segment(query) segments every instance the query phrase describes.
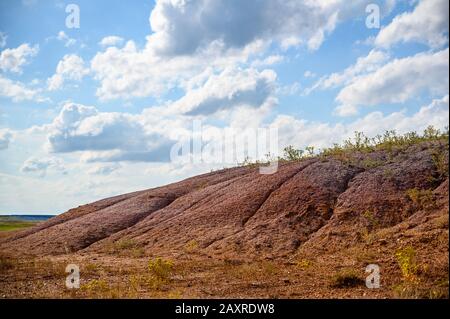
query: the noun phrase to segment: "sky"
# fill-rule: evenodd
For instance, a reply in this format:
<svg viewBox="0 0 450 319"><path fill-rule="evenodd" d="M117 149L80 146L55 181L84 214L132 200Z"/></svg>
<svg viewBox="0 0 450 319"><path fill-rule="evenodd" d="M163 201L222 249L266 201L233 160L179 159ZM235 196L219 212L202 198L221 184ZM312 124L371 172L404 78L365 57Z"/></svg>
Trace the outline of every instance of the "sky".
<svg viewBox="0 0 450 319"><path fill-rule="evenodd" d="M277 128L278 150L290 144L297 148L313 146L318 150L344 140L360 130L370 137L390 129L398 132L421 131L430 125L443 129L449 123L449 53L448 48L449 0L320 0L316 1L278 0L167 0L126 2L117 0L77 1L47 0L0 1L0 214L59 214L71 208L109 196L163 185L206 172L236 165L239 161L196 161L188 154L184 161L175 161L171 155L174 145L190 145L201 135L201 147L213 145L227 132L232 132L237 140L251 130ZM199 122L202 134L194 129Z"/></svg>

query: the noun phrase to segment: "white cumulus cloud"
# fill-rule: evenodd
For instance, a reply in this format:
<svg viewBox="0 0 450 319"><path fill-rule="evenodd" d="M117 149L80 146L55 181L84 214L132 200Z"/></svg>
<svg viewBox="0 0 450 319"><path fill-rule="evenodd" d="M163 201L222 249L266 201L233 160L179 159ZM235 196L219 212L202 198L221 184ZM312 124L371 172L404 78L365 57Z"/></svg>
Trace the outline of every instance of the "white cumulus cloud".
<svg viewBox="0 0 450 319"><path fill-rule="evenodd" d="M4 77L0 73L0 96L4 97L11 98L13 102L18 102L26 100L36 100L37 102L41 102L46 100L39 95L40 89L35 89L29 88L22 83L17 81L13 81L9 79Z"/></svg>
<svg viewBox="0 0 450 319"><path fill-rule="evenodd" d="M206 0L188 1L158 0L150 16L150 25L154 32L149 38L149 43L154 43L154 47L159 53L167 55L192 54L213 42L222 42L226 48L241 48L257 40L274 41L285 47L292 45L304 44L310 49L318 49L328 33L332 32L339 21L364 14L365 5L371 2L362 0L349 2L340 0L330 1L299 1L293 0L251 1L224 0L210 1Z"/></svg>
<svg viewBox="0 0 450 319"><path fill-rule="evenodd" d="M39 51L39 47L40 46L36 45L32 47L27 43L25 43L14 49L6 49L1 52L0 57L0 69L5 72L8 71L16 73L21 73L24 65L28 63L28 59L32 57L36 56Z"/></svg>
<svg viewBox="0 0 450 319"><path fill-rule="evenodd" d="M74 54L65 55L61 61L57 64L56 72L53 76L48 79L48 89L51 91L59 89L63 86L65 80L81 81L83 77L87 75L90 71L85 65L84 60L80 57Z"/></svg>
<svg viewBox="0 0 450 319"><path fill-rule="evenodd" d="M426 128L430 125L443 130L448 125L449 111L449 97L447 95L441 98L433 100L430 104L421 107L418 112L411 115L407 114L406 110L390 113L385 115L381 112L372 112L363 117L348 123L338 123L334 124L322 122L314 122L296 118L288 115L280 115L276 117L272 124L278 127L279 143L280 149L288 145L293 145L298 148L304 148L307 146L313 146L317 149L331 146L335 143L340 143L344 140L353 136L355 131L362 132L371 137L383 133L387 130L396 130L397 133L402 134L413 131L421 133Z"/></svg>
<svg viewBox="0 0 450 319"><path fill-rule="evenodd" d="M224 70L221 74L215 75L211 75L202 86L188 91L185 95L170 106L170 108L183 114L190 115L209 115L221 110L225 110L242 106L248 106L254 108L260 107L269 99L275 88L276 75L274 71L270 70L264 70L260 72L254 69L236 69L232 68Z"/></svg>
<svg viewBox="0 0 450 319"><path fill-rule="evenodd" d="M100 161L162 161L167 160L170 148L174 143L166 135L159 132L157 128L151 125L147 125L144 116L124 113L118 113L98 112L97 108L67 102L63 107L61 111L51 124L44 126L48 133L47 147L50 152L55 153L86 152L84 158L87 162ZM170 130L169 126L165 126L165 131Z"/></svg>
<svg viewBox="0 0 450 319"><path fill-rule="evenodd" d="M102 52L97 53L91 62L91 68L100 85L96 92L101 101L120 98L127 99L135 97L160 96L174 88L183 87L183 83L199 75L207 68L211 68L216 72L221 72L227 67L254 62L254 68L278 62L281 57L276 55L270 56L262 60L250 61L257 53L260 58L262 53L274 43L284 49L294 46L304 46L311 50L318 49L328 34L333 32L338 22L365 15L365 5L371 1L361 0L349 2L345 0L323 1L306 1L286 0L264 1L209 0L189 1L158 0L150 16L150 25L153 32L149 35L144 48L138 48L134 41L128 41L123 48L109 47ZM384 5L393 1L378 1Z"/></svg>
<svg viewBox="0 0 450 319"><path fill-rule="evenodd" d="M389 47L396 43L416 42L426 44L433 48L441 47L448 42L449 16L449 0L420 0L415 9L411 12L402 13L394 18L392 22L381 30L375 39L375 45L383 47Z"/></svg>
<svg viewBox="0 0 450 319"><path fill-rule="evenodd" d="M449 52L448 48L435 53L420 53L409 57L393 60L371 73L357 77L349 84L340 91L335 100L340 104L337 109L337 113L343 116L356 114L359 106L371 106L384 103L403 103L425 92L432 95L437 95L448 94L449 78Z"/></svg>
<svg viewBox="0 0 450 319"><path fill-rule="evenodd" d="M44 177L49 169L67 174L66 169L62 160L58 158L54 157L46 157L42 158L30 157L24 163L21 168L21 171L25 173L37 173L40 177Z"/></svg>
<svg viewBox="0 0 450 319"><path fill-rule="evenodd" d="M347 68L343 72L338 72L322 77L311 87L305 90L305 94L308 94L315 90L320 89L326 89L333 88L348 84L353 81L355 77L375 71L381 66L389 59L389 55L383 51L375 50L371 50L367 56L362 57L358 58L355 64Z"/></svg>
<svg viewBox="0 0 450 319"><path fill-rule="evenodd" d="M106 37L105 37L98 43L102 46L115 46L119 45L123 43L124 39L118 36L108 36Z"/></svg>

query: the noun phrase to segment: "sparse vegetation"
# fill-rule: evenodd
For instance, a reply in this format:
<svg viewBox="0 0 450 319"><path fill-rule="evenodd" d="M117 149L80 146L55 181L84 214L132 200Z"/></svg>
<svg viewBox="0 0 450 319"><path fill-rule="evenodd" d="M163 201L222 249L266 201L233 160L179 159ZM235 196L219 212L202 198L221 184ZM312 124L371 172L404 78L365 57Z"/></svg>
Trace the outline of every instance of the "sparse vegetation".
<svg viewBox="0 0 450 319"><path fill-rule="evenodd" d="M192 253L198 250L199 246L197 241L195 240L190 240L185 246L185 251L188 253Z"/></svg>
<svg viewBox="0 0 450 319"><path fill-rule="evenodd" d="M323 155L330 155L339 154L345 152L352 152L356 151L363 152L372 152L378 150L386 150L390 152L395 148L399 148L399 149L426 141L441 140L448 140L448 129L444 132L443 132L430 126L420 135L415 132L410 132L403 135L398 135L395 130L386 131L383 135L378 135L373 138L369 138L361 132L355 132L355 135L353 139L347 139L342 145L336 144L331 148L323 150Z"/></svg>
<svg viewBox="0 0 450 319"><path fill-rule="evenodd" d="M448 142L447 144L447 152L441 151L435 151L437 150L432 151L431 155L433 163L436 168L438 175L437 179L440 179L444 178L449 175L448 156Z"/></svg>
<svg viewBox="0 0 450 319"><path fill-rule="evenodd" d="M370 232L368 227L362 227L357 233L360 239L362 239L364 243L368 245L372 244L375 238L375 234Z"/></svg>
<svg viewBox="0 0 450 319"><path fill-rule="evenodd" d="M197 190L201 190L207 187L208 185L209 184L205 181L201 183L196 187Z"/></svg>
<svg viewBox="0 0 450 319"><path fill-rule="evenodd" d="M93 279L88 282L80 287L81 291L86 292L89 296L95 295L93 296L101 295L105 292L109 290L110 287L106 281L102 279Z"/></svg>
<svg viewBox="0 0 450 319"><path fill-rule="evenodd" d="M129 282L130 290L137 293L137 292L144 291L146 288L146 279L144 275L142 274L133 274L128 278Z"/></svg>
<svg viewBox="0 0 450 319"><path fill-rule="evenodd" d="M260 161L256 160L257 161L252 161L252 159L248 156L246 156L243 162L238 164L238 166L245 167L251 167L249 168L257 167L260 163Z"/></svg>
<svg viewBox="0 0 450 319"><path fill-rule="evenodd" d="M369 169L378 167L383 165L387 161L383 160L377 160L368 158L359 162L360 166L361 166L366 169Z"/></svg>
<svg viewBox="0 0 450 319"><path fill-rule="evenodd" d="M150 259L148 262L148 269L151 275L163 281L165 281L169 280L173 270L174 265L173 261L164 259L163 259L159 257L154 259Z"/></svg>
<svg viewBox="0 0 450 319"><path fill-rule="evenodd" d="M116 242L115 243L115 248L117 248L117 250L127 250L136 247L136 243L134 240L130 239L122 239Z"/></svg>
<svg viewBox="0 0 450 319"><path fill-rule="evenodd" d="M431 189L427 189L423 190L415 188L414 189L410 189L405 192L408 197L418 209L431 209L435 207L435 201L433 193Z"/></svg>
<svg viewBox="0 0 450 319"><path fill-rule="evenodd" d="M418 267L416 259L416 252L413 247L409 246L408 247L398 250L395 255L396 259L401 271L402 275L404 281L413 282L417 280L417 276Z"/></svg>
<svg viewBox="0 0 450 319"><path fill-rule="evenodd" d="M88 263L83 266L82 266L81 270L84 274L93 275L97 274L99 272L100 268L97 264L92 263Z"/></svg>
<svg viewBox="0 0 450 319"><path fill-rule="evenodd" d="M294 161L301 160L303 157L304 151L299 149L295 149L292 145L290 145L284 148L284 154L283 158L288 161Z"/></svg>
<svg viewBox="0 0 450 319"><path fill-rule="evenodd" d="M272 262L268 261L264 262L263 261L262 268L262 272L265 274L270 276L276 274L277 270L277 266Z"/></svg>
<svg viewBox="0 0 450 319"><path fill-rule="evenodd" d="M395 148L399 148L399 149L423 142L427 141L442 140L447 141L448 145L448 128L443 132L430 126L420 135L415 132L410 132L402 135L398 135L395 130L386 131L383 135L378 135L372 138L367 137L363 132L354 131L354 137L346 140L341 144L336 143L331 147L323 149L317 154L320 156L337 156L338 158L350 153L358 152L369 153L379 150L386 150L390 152ZM295 149L291 146L288 146L285 150L284 160L289 160L293 159L297 160L303 157L304 151ZM365 166L369 167L375 167L380 165L381 161L377 160L367 160L366 158ZM441 158L437 158L440 167L444 170L442 163L445 160Z"/></svg>
<svg viewBox="0 0 450 319"><path fill-rule="evenodd" d="M245 184L230 184L230 196L234 197L228 211L218 211L212 220L217 227L230 227L234 232L219 245L206 248L210 236L206 237L202 223L205 215L193 216L192 221L170 216L168 223L162 221L155 233L148 229L146 223L135 233L134 229L116 234L78 255L70 231L64 239L68 247L75 247L66 255L30 258L0 256L0 277L6 297L101 298L213 298L217 297L284 298L345 298L349 297L388 298L395 296L407 298L448 298L448 260L448 213L441 203L446 184L434 191L445 179L444 163L449 162L444 140L414 146L415 141L427 141L441 138L442 134L429 129L424 135L411 134L400 140L393 131L374 139L368 139L361 133L330 151L331 159L312 148L298 150L291 146L285 149L284 160L295 161L316 157L328 165L316 165L281 184L277 180L278 190L266 200L266 205L259 206L264 197L250 192L241 197L247 201L256 199L249 209L261 209L252 226L234 228L233 219L241 213L239 203L240 190L247 186L275 189L272 182ZM372 263L380 265L383 283L381 289L364 289L364 267ZM67 274L63 271L69 261L80 265L82 290L66 290L64 284ZM37 254L51 252L54 247L52 234L45 232L38 240L47 241L42 246L23 241L36 250ZM203 177L193 184L192 191L212 185L223 178L215 176L213 182ZM282 168L293 172L307 166L302 163L293 163ZM201 200L201 209L213 209L210 203L220 203L221 198L216 202ZM412 211L433 206L437 209L424 211L410 218ZM282 200L285 207L279 211L276 200ZM338 171L337 178L327 176L333 169ZM171 260L156 256L174 256L176 264ZM429 175L436 179L432 183L426 182ZM343 176L337 191L335 182ZM189 206L190 197L186 195L185 205ZM428 264L417 263L417 256ZM358 167L343 167L342 162ZM167 236L158 236L168 229ZM404 149L404 145L413 145L410 149ZM147 253L153 258L141 258ZM426 184L421 188L405 189ZM224 195L229 190L220 188ZM256 165L248 160L246 165ZM274 160L269 154L267 160ZM198 222L198 228L191 226ZM109 254L98 253L107 250ZM0 234L7 238L10 234Z"/></svg>
<svg viewBox="0 0 450 319"><path fill-rule="evenodd" d="M335 142L332 147L321 149L316 152L314 146L308 146L303 149L298 149L291 145L288 146L283 149L283 155L278 158L278 161L298 161L309 158L315 157L326 158L332 156L340 160L349 165L355 165L367 169L376 168L386 163L387 159L375 159L365 158L361 160L354 157L357 153L370 153L381 150L386 151L390 157L394 150L401 150L418 143L429 141L444 141L448 146L448 140L449 134L448 127L443 131L436 129L431 125L425 129L421 135L416 132L410 132L400 135L394 130L386 131L384 134L369 138L362 132L354 131L354 138L349 138L341 144ZM443 176L448 176L448 171L445 153L434 154L433 160L439 173ZM266 156L266 161L254 160L247 156L239 166L256 167L267 164L275 160L274 156L269 153Z"/></svg>
<svg viewBox="0 0 450 319"><path fill-rule="evenodd" d="M154 259L150 259L148 262L148 267L149 275L144 277L145 279L145 284L149 286L152 289L160 289L164 285L170 282L171 277L173 270L174 265L172 261L163 259L159 257Z"/></svg>
<svg viewBox="0 0 450 319"><path fill-rule="evenodd" d="M131 239L121 239L117 241L110 244L107 248L108 253L111 254L122 256L128 256L138 258L143 257L145 256L145 252L144 248L139 245L135 240Z"/></svg>
<svg viewBox="0 0 450 319"><path fill-rule="evenodd" d="M373 212L366 210L362 215L368 225L368 230L371 231L378 228L380 225L379 221Z"/></svg>
<svg viewBox="0 0 450 319"><path fill-rule="evenodd" d="M298 267L303 270L306 270L312 267L313 263L311 260L303 259L302 259L297 262L297 267Z"/></svg>

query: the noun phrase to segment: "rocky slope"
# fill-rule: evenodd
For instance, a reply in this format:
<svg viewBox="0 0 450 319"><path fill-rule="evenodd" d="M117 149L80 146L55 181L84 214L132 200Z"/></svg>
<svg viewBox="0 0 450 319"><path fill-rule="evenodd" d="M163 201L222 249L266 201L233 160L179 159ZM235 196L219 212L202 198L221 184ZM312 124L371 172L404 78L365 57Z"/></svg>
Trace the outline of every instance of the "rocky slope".
<svg viewBox="0 0 450 319"><path fill-rule="evenodd" d="M436 141L422 143L403 148L365 153L339 154L281 163L277 173L270 175L260 175L257 167L236 167L198 176L170 185L109 198L72 209L35 227L2 239L0 246L1 251L32 255L54 255L78 252L105 253L118 243L127 243L153 255L169 255L184 251L188 245L194 245L206 256L228 257L237 255L243 258L275 258L302 252L334 251L366 241L369 235L384 229L384 242L405 234L420 242L431 236L448 235L448 172L443 169L448 163L448 141ZM435 227L436 220L446 220L444 227ZM445 248L429 246L429 250Z"/></svg>

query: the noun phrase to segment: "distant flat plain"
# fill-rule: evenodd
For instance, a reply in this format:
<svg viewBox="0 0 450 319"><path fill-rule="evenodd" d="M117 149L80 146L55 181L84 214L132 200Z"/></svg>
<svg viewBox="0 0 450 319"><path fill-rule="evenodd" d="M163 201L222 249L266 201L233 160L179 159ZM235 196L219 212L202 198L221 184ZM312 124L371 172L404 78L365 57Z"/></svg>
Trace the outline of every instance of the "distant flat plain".
<svg viewBox="0 0 450 319"><path fill-rule="evenodd" d="M30 227L38 223L47 220L55 215L0 215L0 232L2 232L22 229Z"/></svg>

